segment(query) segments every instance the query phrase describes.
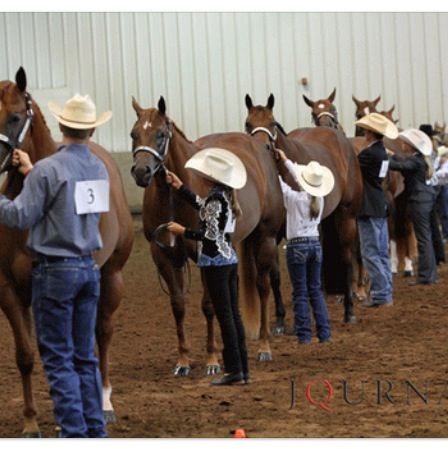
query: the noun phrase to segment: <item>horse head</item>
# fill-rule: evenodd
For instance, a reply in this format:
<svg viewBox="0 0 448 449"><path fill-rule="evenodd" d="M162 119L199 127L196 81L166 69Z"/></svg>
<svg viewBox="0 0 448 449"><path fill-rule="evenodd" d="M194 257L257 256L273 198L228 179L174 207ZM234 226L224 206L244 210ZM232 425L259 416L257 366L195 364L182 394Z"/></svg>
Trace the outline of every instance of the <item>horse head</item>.
<svg viewBox="0 0 448 449"><path fill-rule="evenodd" d="M134 162L131 173L139 187L147 187L155 175L164 167L167 155L170 140L172 136L172 124L170 120L166 115L166 107L164 98L161 96L158 103L158 108L143 109L134 97L132 99L132 105L137 115L137 120L134 125L130 134L132 141L132 150Z"/></svg>
<svg viewBox="0 0 448 449"><path fill-rule="evenodd" d="M380 111L379 113L387 118L395 124L397 124L399 121L399 119L394 119L393 116L393 112L395 108L395 105L393 105L391 109L387 111Z"/></svg>
<svg viewBox="0 0 448 449"><path fill-rule="evenodd" d="M377 112L376 106L377 106L381 98L381 95L376 98L376 99L371 101L367 100L361 101L357 99L353 94L352 98L356 106L356 108L355 115L358 120L365 116L366 115L373 112Z"/></svg>
<svg viewBox="0 0 448 449"><path fill-rule="evenodd" d="M10 164L12 153L15 148L21 148L29 134L28 131L31 127L33 113L31 97L26 90L27 84L26 74L24 69L20 67L17 72L15 77L16 83L9 81L4 81L0 82L0 174L11 168Z"/></svg>
<svg viewBox="0 0 448 449"><path fill-rule="evenodd" d="M336 92L336 88L334 88L333 92L329 95L327 99L322 99L315 101L310 100L307 96L303 95L303 98L306 104L311 108L312 120L316 126L324 126L333 128L338 129L338 123L337 112L336 108L333 103L335 98Z"/></svg>

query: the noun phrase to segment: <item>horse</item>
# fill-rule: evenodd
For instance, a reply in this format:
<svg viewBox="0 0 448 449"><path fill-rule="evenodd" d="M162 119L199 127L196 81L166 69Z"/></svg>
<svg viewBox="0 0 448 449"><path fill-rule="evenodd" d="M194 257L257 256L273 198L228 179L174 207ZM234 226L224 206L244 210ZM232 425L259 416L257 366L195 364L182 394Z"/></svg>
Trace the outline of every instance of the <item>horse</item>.
<svg viewBox="0 0 448 449"><path fill-rule="evenodd" d="M376 106L377 106L382 96L380 95L372 101L368 100L359 100L352 94L352 99L356 106L355 116L357 120L368 114L373 112L377 112ZM363 136L364 132L363 129L356 126L355 129L355 136Z"/></svg>
<svg viewBox="0 0 448 449"><path fill-rule="evenodd" d="M273 116L274 97L271 93L265 106L254 106L251 98L247 94L245 100L248 113L245 123L246 132L254 136L267 145L282 149L288 158L300 164L306 164L312 160L316 160L331 170L335 177L335 186L332 192L325 198L322 226L324 259L323 260L324 281L327 294L344 294L344 322L351 323L357 322L353 311L352 292L352 260L355 249L354 244L357 235L356 216L362 202L362 180L359 165L350 143L343 133L326 127L296 129L287 134Z"/></svg>
<svg viewBox="0 0 448 449"><path fill-rule="evenodd" d="M168 186L165 180L166 169L175 172L186 185L201 196L207 196L206 185L201 177L184 168L185 162L199 150L211 147L225 148L238 156L244 163L248 176L246 186L237 192L243 215L237 220L235 232L232 236L233 243L238 244L241 258L240 271L243 287L241 308L246 331L249 337L261 339L257 359L261 361L271 360L268 300L269 296L269 275L276 251L276 237L283 221L284 213L281 190L277 176L274 158L263 145L243 133L225 133L208 135L192 142L166 114L166 104L162 95L159 100L156 108L143 109L134 97L132 104L138 118L131 131L133 159L132 174L138 186L145 188L143 204L143 224L145 237L149 242L153 260L168 289L177 331L179 357L173 373L177 376L188 376L191 371L189 356L189 345L184 331L185 301L184 277L182 270L188 258L197 261L196 242L162 232L164 223L174 220L188 227L198 227L198 213L179 196L177 191ZM207 376L219 372L219 364L213 324L214 311L203 281L202 309L207 322Z"/></svg>
<svg viewBox="0 0 448 449"><path fill-rule="evenodd" d="M128 207L118 167L105 149L92 142L89 146L92 152L103 161L109 173L111 189L110 196L110 212L101 215L100 229L104 247L94 257L101 268L101 296L99 301L96 333L99 352L99 360L103 384L103 407L106 420L110 422L116 420L110 398L112 390L108 365L110 344L113 332L113 316L119 305L124 292L122 269L130 254L134 237L133 223ZM24 402L24 427L22 435L26 437L41 437L32 386L32 377L34 362L34 353L32 345L31 286L32 257L26 246L28 231L24 231L0 226L0 307L5 314L14 334L16 353L16 362L22 378ZM21 67L16 73L15 82L7 81L0 81L0 131L2 135L0 142L0 166L2 172L8 171L0 192L13 200L20 192L25 178L9 164L12 150L20 144L22 150L27 152L33 162L49 156L57 150L57 144L52 138L41 110L26 89L27 85L25 70Z"/></svg>
<svg viewBox="0 0 448 449"><path fill-rule="evenodd" d="M311 109L312 119L313 123L317 126L323 126L331 128L344 132L342 125L339 123L337 109L333 103L335 99L336 93L336 89L335 87L331 94L326 99L322 99L315 101L310 100L306 95L302 95L305 102Z"/></svg>
<svg viewBox="0 0 448 449"><path fill-rule="evenodd" d="M394 119L393 116L393 112L395 108L395 105L392 105L391 109L387 110L379 111L379 113L387 118L395 124L399 123L399 119Z"/></svg>

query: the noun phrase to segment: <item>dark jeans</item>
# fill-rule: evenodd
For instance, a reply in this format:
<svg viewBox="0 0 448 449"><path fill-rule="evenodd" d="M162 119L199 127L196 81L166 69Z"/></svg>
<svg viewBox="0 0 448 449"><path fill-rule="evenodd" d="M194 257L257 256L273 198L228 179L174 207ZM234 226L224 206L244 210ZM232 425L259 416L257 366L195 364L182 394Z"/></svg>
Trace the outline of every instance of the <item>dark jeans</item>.
<svg viewBox="0 0 448 449"><path fill-rule="evenodd" d="M441 262L445 263L445 252L442 235L440 227L440 223L438 211L440 200L439 202L439 197L442 193L440 187L437 190L437 196L432 209L431 214L431 229L434 252L437 265Z"/></svg>
<svg viewBox="0 0 448 449"><path fill-rule="evenodd" d="M442 186L438 199L439 201L439 210L442 227L443 238L448 240L448 186Z"/></svg>
<svg viewBox="0 0 448 449"><path fill-rule="evenodd" d="M418 269L417 282L426 283L432 283L436 281L437 277L436 259L435 257L431 229L431 214L433 207L433 201L423 202L414 202L410 202L410 211L418 246Z"/></svg>
<svg viewBox="0 0 448 449"><path fill-rule="evenodd" d="M51 262L41 258L33 268L32 304L39 350L50 387L50 394L53 401L55 420L62 430L62 437L106 437L106 433L102 407L102 390L101 379L95 352L95 330L98 302L100 291L100 272L91 256L76 258L66 258Z"/></svg>
<svg viewBox="0 0 448 449"><path fill-rule="evenodd" d="M310 307L310 303L313 310L314 318L316 323L317 335L320 341L324 341L329 340L331 336L330 323L327 309L321 286L321 274L322 252L319 240L311 240L307 242L292 244L288 243L287 248L287 263L290 277L293 289L292 298L295 320L295 331L300 343L306 343L310 342L312 337Z"/></svg>
<svg viewBox="0 0 448 449"><path fill-rule="evenodd" d="M244 329L239 310L238 299L238 264L233 265L213 266L209 266L201 268L203 272L205 281L212 301L216 316L220 326L223 344L223 360L226 373L249 373L247 351L246 346Z"/></svg>

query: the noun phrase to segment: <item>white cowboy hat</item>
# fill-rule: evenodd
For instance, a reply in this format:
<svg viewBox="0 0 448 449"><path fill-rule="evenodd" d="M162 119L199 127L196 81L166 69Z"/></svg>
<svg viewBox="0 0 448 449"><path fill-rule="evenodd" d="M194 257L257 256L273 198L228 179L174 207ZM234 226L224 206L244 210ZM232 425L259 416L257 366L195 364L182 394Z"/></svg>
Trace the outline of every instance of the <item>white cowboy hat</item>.
<svg viewBox="0 0 448 449"><path fill-rule="evenodd" d="M200 151L186 162L185 167L197 173L201 176L228 186L235 189L240 189L246 184L247 174L244 164L236 155L229 151L221 148L208 148Z"/></svg>
<svg viewBox="0 0 448 449"><path fill-rule="evenodd" d="M107 122L112 116L112 111L106 111L97 118L96 107L89 95L83 96L79 94L76 94L66 102L62 110L59 105L51 101L48 104L49 109L58 121L60 123L70 128L77 129L88 129L95 128Z"/></svg>
<svg viewBox="0 0 448 449"><path fill-rule="evenodd" d="M416 149L425 156L431 155L433 148L432 142L428 135L418 129L410 128L399 133L399 138L401 139Z"/></svg>
<svg viewBox="0 0 448 449"><path fill-rule="evenodd" d="M437 152L438 150L438 156L441 157L448 155L448 147L444 146L439 146Z"/></svg>
<svg viewBox="0 0 448 449"><path fill-rule="evenodd" d="M378 113L370 113L355 122L355 125L361 128L369 130L382 135L388 138L392 139L396 139L398 136L398 130L395 124L384 116Z"/></svg>
<svg viewBox="0 0 448 449"><path fill-rule="evenodd" d="M294 165L297 180L301 187L308 193L314 196L321 197L328 195L333 190L335 182L333 174L330 169L322 165L316 161L312 161L305 165L300 165L296 163Z"/></svg>

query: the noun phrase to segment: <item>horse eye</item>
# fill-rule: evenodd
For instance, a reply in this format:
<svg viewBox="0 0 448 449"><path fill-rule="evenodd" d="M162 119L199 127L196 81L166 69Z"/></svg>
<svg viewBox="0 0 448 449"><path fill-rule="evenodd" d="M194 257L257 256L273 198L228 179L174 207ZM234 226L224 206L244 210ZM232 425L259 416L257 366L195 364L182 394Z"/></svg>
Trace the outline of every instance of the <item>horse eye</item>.
<svg viewBox="0 0 448 449"><path fill-rule="evenodd" d="M14 114L9 117L8 122L11 124L15 124L21 120L21 118L18 114Z"/></svg>
<svg viewBox="0 0 448 449"><path fill-rule="evenodd" d="M130 134L130 137L134 140L136 140L138 136L136 131L134 130L132 130Z"/></svg>
<svg viewBox="0 0 448 449"><path fill-rule="evenodd" d="M251 131L253 128L252 124L248 121L246 121L245 126L245 127L247 131Z"/></svg>

